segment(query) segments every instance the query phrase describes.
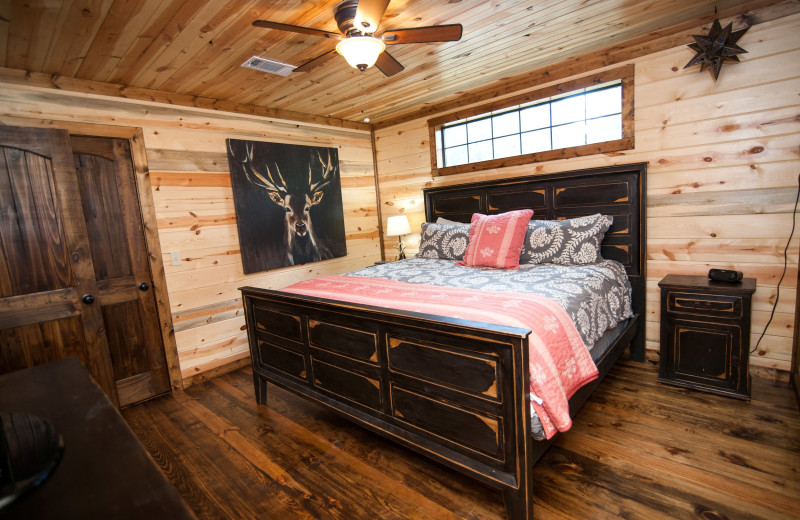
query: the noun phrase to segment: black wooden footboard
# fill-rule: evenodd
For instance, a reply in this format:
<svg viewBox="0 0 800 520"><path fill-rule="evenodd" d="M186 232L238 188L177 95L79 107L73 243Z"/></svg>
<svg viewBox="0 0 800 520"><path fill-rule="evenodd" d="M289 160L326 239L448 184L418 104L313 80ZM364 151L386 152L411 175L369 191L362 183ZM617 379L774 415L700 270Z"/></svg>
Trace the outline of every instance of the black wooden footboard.
<svg viewBox="0 0 800 520"><path fill-rule="evenodd" d="M531 453L530 419L528 361L528 330L344 303L248 287L242 289L245 307L257 400L266 405L267 382L276 384L333 409L368 428L503 491L510 518L532 519Z"/></svg>

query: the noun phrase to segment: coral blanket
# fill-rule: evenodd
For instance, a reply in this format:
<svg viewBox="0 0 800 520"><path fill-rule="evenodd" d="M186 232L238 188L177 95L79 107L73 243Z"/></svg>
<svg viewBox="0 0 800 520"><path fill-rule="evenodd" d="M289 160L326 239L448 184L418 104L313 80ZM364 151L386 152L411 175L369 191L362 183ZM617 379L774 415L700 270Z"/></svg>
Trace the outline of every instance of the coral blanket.
<svg viewBox="0 0 800 520"><path fill-rule="evenodd" d="M557 430L566 431L571 427L568 400L578 389L598 376L598 371L572 320L563 308L554 301L542 296L511 292L492 292L461 288L438 287L365 277L327 276L295 284L282 290L287 292L323 298L512 326L532 330L529 337L530 389L532 404L543 425L547 438L551 438Z"/></svg>

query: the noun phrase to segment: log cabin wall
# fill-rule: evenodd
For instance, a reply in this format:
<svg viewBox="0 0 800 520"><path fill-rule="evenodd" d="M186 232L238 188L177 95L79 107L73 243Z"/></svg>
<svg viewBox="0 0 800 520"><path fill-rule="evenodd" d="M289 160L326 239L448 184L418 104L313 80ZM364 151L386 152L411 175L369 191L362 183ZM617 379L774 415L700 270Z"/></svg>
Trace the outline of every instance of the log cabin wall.
<svg viewBox="0 0 800 520"><path fill-rule="evenodd" d="M635 66L635 149L624 152L560 160L439 177L431 176L427 120L430 116L375 131L381 212L384 220L393 215L406 213L414 230L425 220L421 188L635 162L647 162L647 302L646 330L648 358L657 361L659 344L659 280L669 273L705 275L710 267L737 269L759 281L753 301L751 349L768 322L783 267L783 251L792 226L792 213L800 170L800 14L753 26L738 43L749 52L741 56L742 64L725 64L716 84L708 72L699 73L699 67L682 68L694 55L685 45L632 60ZM790 245L787 273L782 282L776 314L757 351L749 358L752 375L787 380L791 355L798 261L798 232ZM406 238L410 255L417 251L419 234ZM394 241L386 240L386 256L392 257Z"/></svg>
<svg viewBox="0 0 800 520"><path fill-rule="evenodd" d="M369 265L380 257L372 143L369 131L276 120L263 117L173 106L0 82L0 124L36 126L63 125L64 120L74 127L86 123L143 128L144 139L180 365L185 384L205 378L234 363L249 363L249 353L239 287L249 285L270 288L280 288L309 277L346 272ZM347 257L247 275L243 273L225 142L227 138L246 139L338 148L339 154L347 247ZM180 251L182 264L174 267L170 261L170 251Z"/></svg>

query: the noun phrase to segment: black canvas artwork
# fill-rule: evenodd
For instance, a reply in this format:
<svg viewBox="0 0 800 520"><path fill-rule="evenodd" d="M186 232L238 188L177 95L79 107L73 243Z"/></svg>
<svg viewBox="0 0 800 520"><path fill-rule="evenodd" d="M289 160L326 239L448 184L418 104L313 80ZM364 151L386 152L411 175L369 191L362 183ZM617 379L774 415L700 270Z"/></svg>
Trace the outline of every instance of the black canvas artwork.
<svg viewBox="0 0 800 520"><path fill-rule="evenodd" d="M338 153L336 148L318 147L228 139L228 155L244 272L249 273L345 256L346 246Z"/></svg>

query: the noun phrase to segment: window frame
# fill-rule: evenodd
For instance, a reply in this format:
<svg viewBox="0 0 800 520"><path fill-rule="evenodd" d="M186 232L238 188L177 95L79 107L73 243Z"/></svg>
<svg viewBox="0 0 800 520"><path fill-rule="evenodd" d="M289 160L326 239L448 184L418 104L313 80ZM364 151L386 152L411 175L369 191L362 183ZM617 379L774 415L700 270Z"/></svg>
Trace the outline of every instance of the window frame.
<svg viewBox="0 0 800 520"><path fill-rule="evenodd" d="M443 176L526 164L582 156L607 153L633 149L635 145L634 132L634 64L586 76L519 95L452 113L428 120L432 176ZM443 152L440 141L444 124L483 115L489 116L491 112L498 111L519 105L530 103L593 86L611 82L619 79L622 89L622 135L620 139L494 159L448 167L439 167L440 156Z"/></svg>

